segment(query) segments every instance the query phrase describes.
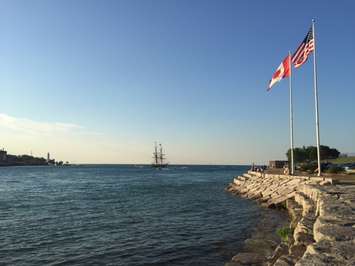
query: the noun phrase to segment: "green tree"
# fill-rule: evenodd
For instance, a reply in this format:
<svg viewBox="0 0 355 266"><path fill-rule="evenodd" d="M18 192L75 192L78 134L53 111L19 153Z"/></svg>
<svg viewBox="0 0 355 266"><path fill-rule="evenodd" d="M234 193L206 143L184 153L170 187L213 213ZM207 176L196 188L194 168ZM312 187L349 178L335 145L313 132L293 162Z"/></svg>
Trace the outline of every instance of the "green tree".
<svg viewBox="0 0 355 266"><path fill-rule="evenodd" d="M298 147L294 148L294 161L297 163L316 161L318 156L317 153L317 148L314 146L309 146L307 147L303 146L302 148L298 148ZM330 146L321 145L320 147L320 151L321 159L324 160L330 159L334 159L339 157L340 153L337 149L333 148L328 147ZM286 154L287 158L290 163L290 149L289 149Z"/></svg>
<svg viewBox="0 0 355 266"><path fill-rule="evenodd" d="M318 157L317 152L317 148L314 146L310 146L306 148L307 159L310 161L314 161L317 160ZM323 157L322 155L321 157Z"/></svg>
<svg viewBox="0 0 355 266"><path fill-rule="evenodd" d="M302 148L294 148L294 161L297 162L305 162L303 161L307 160L307 154L304 148L304 147ZM291 161L291 153L290 149L289 149L286 154L289 162Z"/></svg>

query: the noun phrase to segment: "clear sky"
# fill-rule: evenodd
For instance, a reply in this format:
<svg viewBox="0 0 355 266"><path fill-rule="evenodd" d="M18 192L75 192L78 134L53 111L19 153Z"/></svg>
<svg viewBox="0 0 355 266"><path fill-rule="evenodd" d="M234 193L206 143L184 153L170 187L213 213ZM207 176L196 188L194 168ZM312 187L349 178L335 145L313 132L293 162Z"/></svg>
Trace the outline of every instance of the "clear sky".
<svg viewBox="0 0 355 266"><path fill-rule="evenodd" d="M283 159L289 144L288 113L288 84L287 79L276 85L270 93L266 92L268 81L289 50L294 51L306 35L313 17L317 20L316 29L319 83L321 143L337 148L342 152L355 152L355 52L355 1L181 1L159 0L95 1L85 0L29 1L1 1L0 12L0 85L1 95L0 130L1 146L13 154L32 153L43 157L48 151L59 160L93 163L150 163L154 141L162 141L171 163L211 163L230 164L264 162L270 159ZM295 146L315 144L314 106L311 59L294 73Z"/></svg>

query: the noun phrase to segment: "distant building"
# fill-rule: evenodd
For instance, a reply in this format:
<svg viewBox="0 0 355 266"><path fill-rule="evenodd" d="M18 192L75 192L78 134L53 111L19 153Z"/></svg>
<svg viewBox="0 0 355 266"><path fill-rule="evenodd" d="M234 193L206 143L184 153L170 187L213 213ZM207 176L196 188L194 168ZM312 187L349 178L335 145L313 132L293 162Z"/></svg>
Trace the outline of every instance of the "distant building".
<svg viewBox="0 0 355 266"><path fill-rule="evenodd" d="M0 161L6 161L7 159L7 150L6 152L3 148L1 151L0 149Z"/></svg>
<svg viewBox="0 0 355 266"><path fill-rule="evenodd" d="M269 168L282 168L286 165L288 165L288 161L286 160L276 160L272 161L269 161Z"/></svg>
<svg viewBox="0 0 355 266"><path fill-rule="evenodd" d="M48 165L55 165L55 159L51 159L50 157L50 153L48 151L47 156L47 161Z"/></svg>

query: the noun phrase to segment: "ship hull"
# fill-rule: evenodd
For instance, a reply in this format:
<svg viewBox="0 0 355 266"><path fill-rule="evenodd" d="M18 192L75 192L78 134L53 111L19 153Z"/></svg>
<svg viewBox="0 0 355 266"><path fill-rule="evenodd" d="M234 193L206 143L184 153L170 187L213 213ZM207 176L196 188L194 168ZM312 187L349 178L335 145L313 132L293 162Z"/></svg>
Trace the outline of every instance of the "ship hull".
<svg viewBox="0 0 355 266"><path fill-rule="evenodd" d="M168 164L152 164L151 166L154 168L164 168L168 167Z"/></svg>

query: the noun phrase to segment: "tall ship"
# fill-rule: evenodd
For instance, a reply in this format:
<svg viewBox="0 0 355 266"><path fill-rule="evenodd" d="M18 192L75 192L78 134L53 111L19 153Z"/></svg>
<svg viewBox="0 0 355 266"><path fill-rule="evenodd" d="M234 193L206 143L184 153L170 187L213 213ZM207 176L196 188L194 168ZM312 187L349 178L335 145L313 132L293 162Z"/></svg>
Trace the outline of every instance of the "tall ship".
<svg viewBox="0 0 355 266"><path fill-rule="evenodd" d="M165 154L163 153L163 149L162 144L159 144L159 148L156 142L155 144L155 148L153 153L153 157L154 161L152 164L152 167L157 168L164 168L168 166L168 163L164 160L166 160Z"/></svg>

